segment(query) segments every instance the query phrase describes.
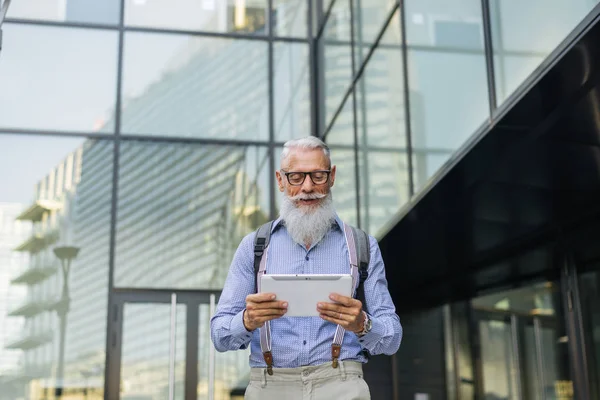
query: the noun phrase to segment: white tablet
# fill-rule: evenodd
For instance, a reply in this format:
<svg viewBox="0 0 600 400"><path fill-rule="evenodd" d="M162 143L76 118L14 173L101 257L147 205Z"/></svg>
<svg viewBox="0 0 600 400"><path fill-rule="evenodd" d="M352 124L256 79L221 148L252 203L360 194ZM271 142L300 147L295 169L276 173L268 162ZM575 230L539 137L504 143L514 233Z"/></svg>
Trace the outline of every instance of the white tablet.
<svg viewBox="0 0 600 400"><path fill-rule="evenodd" d="M277 300L288 302L288 308L287 312L284 316L292 317L301 316L319 316L317 309L317 302L332 302L328 295L335 293L350 297L352 286L352 276L349 274L316 274L294 275L264 274L261 279L261 293L274 293Z"/></svg>

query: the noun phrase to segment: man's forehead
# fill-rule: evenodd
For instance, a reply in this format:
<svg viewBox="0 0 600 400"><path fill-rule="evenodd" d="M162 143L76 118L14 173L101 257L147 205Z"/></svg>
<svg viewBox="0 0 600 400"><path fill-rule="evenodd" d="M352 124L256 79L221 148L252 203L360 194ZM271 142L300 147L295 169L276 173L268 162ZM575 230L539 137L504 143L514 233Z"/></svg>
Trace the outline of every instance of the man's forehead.
<svg viewBox="0 0 600 400"><path fill-rule="evenodd" d="M287 167L299 165L303 166L328 167L328 160L324 153L322 149L299 149L291 148L289 154L281 163L281 167Z"/></svg>

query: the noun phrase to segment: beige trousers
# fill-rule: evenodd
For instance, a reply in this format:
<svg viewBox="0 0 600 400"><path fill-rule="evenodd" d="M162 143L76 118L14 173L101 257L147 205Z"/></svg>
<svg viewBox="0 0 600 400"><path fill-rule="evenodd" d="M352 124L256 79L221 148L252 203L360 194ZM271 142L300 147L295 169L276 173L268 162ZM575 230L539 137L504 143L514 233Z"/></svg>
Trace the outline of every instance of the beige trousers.
<svg viewBox="0 0 600 400"><path fill-rule="evenodd" d="M370 400L370 393L367 383L363 380L362 363L342 361L336 369L329 363L316 366L310 366L294 368L273 368L273 375L268 375L265 368L251 368L250 382L245 393L245 399L250 400L260 399L267 400Z"/></svg>

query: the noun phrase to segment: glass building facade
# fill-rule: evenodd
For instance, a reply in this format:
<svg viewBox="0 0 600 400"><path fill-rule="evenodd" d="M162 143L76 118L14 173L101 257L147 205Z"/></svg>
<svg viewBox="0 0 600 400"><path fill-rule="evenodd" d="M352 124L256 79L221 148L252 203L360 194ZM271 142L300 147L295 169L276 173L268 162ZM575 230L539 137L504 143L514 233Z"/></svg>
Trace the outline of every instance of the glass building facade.
<svg viewBox="0 0 600 400"><path fill-rule="evenodd" d="M278 214L279 199L273 183L280 150L286 140L313 134L329 143L338 172L333 197L340 217L379 238L384 236L399 214L432 185L437 175L485 124L490 122L522 82L526 80L597 2L590 0L404 0L105 0L13 1L3 27L3 44L0 60L0 399L164 399L172 389L175 399L231 399L245 387L248 373L247 352L216 354L209 339L209 318L240 238ZM447 306L448 384L442 398L472 399L476 380L488 398L515 398L518 389L535 399L545 387L568 394L572 378L564 364L539 361L562 358L559 349L545 355L542 351L566 336L553 326L561 312L553 282L543 282L519 291L474 300L467 306ZM582 278L597 364L600 360L598 290L599 272L591 271ZM461 314L476 312L482 349L481 368L473 369L471 350L460 351L474 331L462 325ZM515 331L518 335L532 352L514 346ZM513 372L520 359L525 365L523 378Z"/></svg>

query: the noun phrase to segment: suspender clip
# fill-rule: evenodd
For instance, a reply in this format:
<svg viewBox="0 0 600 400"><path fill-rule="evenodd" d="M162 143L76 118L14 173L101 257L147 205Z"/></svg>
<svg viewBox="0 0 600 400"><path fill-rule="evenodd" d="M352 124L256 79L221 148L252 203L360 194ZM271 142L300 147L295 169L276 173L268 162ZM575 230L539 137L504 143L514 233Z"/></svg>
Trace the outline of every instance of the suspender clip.
<svg viewBox="0 0 600 400"><path fill-rule="evenodd" d="M267 372L269 375L273 375L273 359L271 351L267 351L262 353L267 366Z"/></svg>
<svg viewBox="0 0 600 400"><path fill-rule="evenodd" d="M341 349L341 345L337 344L332 344L332 351L331 349L332 355L332 366L333 368L337 368L338 366L338 359L340 355Z"/></svg>

